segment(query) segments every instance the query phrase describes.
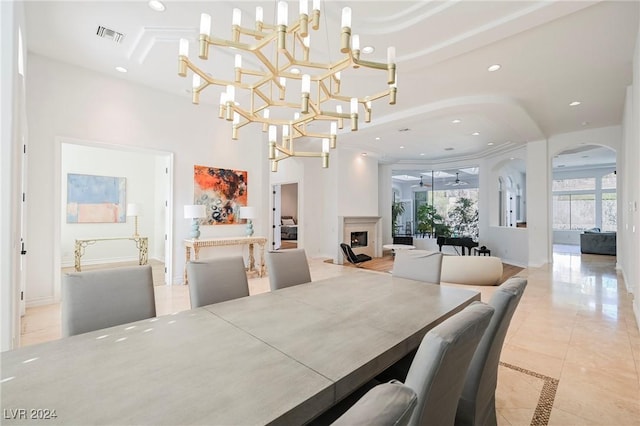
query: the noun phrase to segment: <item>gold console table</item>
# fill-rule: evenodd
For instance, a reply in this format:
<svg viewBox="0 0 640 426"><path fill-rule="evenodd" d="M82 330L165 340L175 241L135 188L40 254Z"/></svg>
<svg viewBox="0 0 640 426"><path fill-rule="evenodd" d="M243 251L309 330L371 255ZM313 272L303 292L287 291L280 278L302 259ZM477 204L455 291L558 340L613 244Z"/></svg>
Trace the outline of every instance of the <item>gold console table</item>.
<svg viewBox="0 0 640 426"><path fill-rule="evenodd" d="M130 237L108 237L100 238L78 239L75 240L75 248L74 252L75 256L75 270L79 272L81 271L81 257L85 254L85 249L88 245L92 245L99 241L126 240L132 240L134 241L139 252L139 265L146 265L148 262L148 237L136 237L132 236Z"/></svg>
<svg viewBox="0 0 640 426"><path fill-rule="evenodd" d="M229 238L210 238L188 239L184 240L186 251L186 259L184 271L184 283L188 285L188 280L186 264L191 260L191 249L193 248L195 261L199 259L199 250L203 247L209 247L233 245L248 245L249 251L249 264L247 270L250 272L256 271L255 267L254 244L258 244L260 248L260 259L259 268L257 271L261 278L265 272L265 265L264 252L267 239L264 237L231 237Z"/></svg>

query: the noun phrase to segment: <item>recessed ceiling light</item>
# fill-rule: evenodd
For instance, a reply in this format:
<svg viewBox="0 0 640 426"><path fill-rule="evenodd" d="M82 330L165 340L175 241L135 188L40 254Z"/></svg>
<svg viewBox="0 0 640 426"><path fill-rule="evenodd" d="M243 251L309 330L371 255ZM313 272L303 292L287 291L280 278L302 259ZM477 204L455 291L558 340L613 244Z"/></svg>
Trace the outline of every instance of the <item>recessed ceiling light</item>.
<svg viewBox="0 0 640 426"><path fill-rule="evenodd" d="M424 156L426 154L424 153L420 153L420 156Z"/></svg>
<svg viewBox="0 0 640 426"><path fill-rule="evenodd" d="M148 2L149 7L154 10L160 12L164 11L166 9L164 4L161 1L157 0L152 0Z"/></svg>
<svg viewBox="0 0 640 426"><path fill-rule="evenodd" d="M453 125L454 124L457 124L461 122L461 120L457 119L456 119L452 120Z"/></svg>
<svg viewBox="0 0 640 426"><path fill-rule="evenodd" d="M495 144L492 142L488 142L487 144L488 146L492 146Z"/></svg>
<svg viewBox="0 0 640 426"><path fill-rule="evenodd" d="M372 46L364 46L362 49L362 53L366 54L370 54L374 52L375 50L376 49Z"/></svg>
<svg viewBox="0 0 640 426"><path fill-rule="evenodd" d="M403 146L398 147L401 149L402 149L406 148Z"/></svg>
<svg viewBox="0 0 640 426"><path fill-rule="evenodd" d="M501 66L500 64L494 64L490 66L489 65L488 70L489 72L493 72L498 70L502 67Z"/></svg>
<svg viewBox="0 0 640 426"><path fill-rule="evenodd" d="M125 73L128 71L126 68L119 66L115 67L115 68L118 72Z"/></svg>
<svg viewBox="0 0 640 426"><path fill-rule="evenodd" d="M361 155L365 157L369 154L365 153L367 152L363 152Z"/></svg>
<svg viewBox="0 0 640 426"><path fill-rule="evenodd" d="M301 70L297 68L293 68L289 71L293 74L300 74L301 71L299 71Z"/></svg>
<svg viewBox="0 0 640 426"><path fill-rule="evenodd" d="M447 151L451 151L455 149L452 147L448 147L443 150Z"/></svg>
<svg viewBox="0 0 640 426"><path fill-rule="evenodd" d="M574 101L570 103L569 106L577 106L581 104L581 102L579 101Z"/></svg>
<svg viewBox="0 0 640 426"><path fill-rule="evenodd" d="M479 132L475 132L471 134L474 136L477 136L481 134Z"/></svg>
<svg viewBox="0 0 640 426"><path fill-rule="evenodd" d="M380 140L381 138L380 137L376 137L375 140Z"/></svg>
<svg viewBox="0 0 640 426"><path fill-rule="evenodd" d="M515 158L514 157L510 157L510 160L514 160Z"/></svg>

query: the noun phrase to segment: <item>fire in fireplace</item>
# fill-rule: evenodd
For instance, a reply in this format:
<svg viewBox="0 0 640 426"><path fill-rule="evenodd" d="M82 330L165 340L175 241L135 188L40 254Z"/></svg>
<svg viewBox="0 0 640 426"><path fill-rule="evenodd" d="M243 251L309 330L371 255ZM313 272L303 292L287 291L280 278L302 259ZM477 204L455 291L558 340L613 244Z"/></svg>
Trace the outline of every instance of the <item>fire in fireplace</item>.
<svg viewBox="0 0 640 426"><path fill-rule="evenodd" d="M367 231L363 231L361 232L351 232L351 246L352 248L361 247L367 247L368 243L368 238Z"/></svg>

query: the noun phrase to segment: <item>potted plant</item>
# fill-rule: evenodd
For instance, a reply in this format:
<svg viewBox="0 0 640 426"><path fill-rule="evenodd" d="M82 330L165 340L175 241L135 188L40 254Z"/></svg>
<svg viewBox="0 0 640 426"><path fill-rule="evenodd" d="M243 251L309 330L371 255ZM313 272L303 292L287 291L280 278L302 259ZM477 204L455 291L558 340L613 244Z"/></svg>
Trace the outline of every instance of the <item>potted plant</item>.
<svg viewBox="0 0 640 426"><path fill-rule="evenodd" d="M417 230L423 237L427 234L431 235L435 233L435 226L438 224L442 224L444 218L439 214L437 213L436 208L432 205L427 204L423 204L418 207L417 212L417 219L418 225Z"/></svg>
<svg viewBox="0 0 640 426"><path fill-rule="evenodd" d="M405 213L405 206L404 202L400 201L394 201L392 204L392 236L396 236L396 231L398 227L397 221L400 216Z"/></svg>

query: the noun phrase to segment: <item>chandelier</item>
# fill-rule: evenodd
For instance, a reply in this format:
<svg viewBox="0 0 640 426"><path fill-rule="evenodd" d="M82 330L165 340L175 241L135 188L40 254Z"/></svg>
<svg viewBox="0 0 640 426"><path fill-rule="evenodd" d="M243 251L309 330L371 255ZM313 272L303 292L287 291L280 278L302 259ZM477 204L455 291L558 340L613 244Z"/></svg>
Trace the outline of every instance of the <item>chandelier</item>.
<svg viewBox="0 0 640 426"><path fill-rule="evenodd" d="M330 60L320 61L310 59L310 28L317 31L320 26L320 0L313 0L311 16L308 12L308 0L299 0L299 18L292 24L288 24L288 4L284 1L277 2L277 24L272 26L263 22L263 7L256 7L254 29L243 27L241 9L233 9L230 41L211 36L211 15L202 13L197 56L204 61L209 59L211 46L228 50L236 55L231 79L216 78L199 67L189 59L189 40L180 39L178 76L186 77L188 69L193 72L192 103L198 104L203 90L212 85L225 87L220 96L218 117L232 122L232 139L237 139L239 129L250 123L259 123L268 135L268 155L273 173L277 171L279 161L292 157L320 157L324 168L329 166L329 151L336 147L337 130L342 129L345 118L349 121L351 131L358 130L359 110L364 110L366 123L371 122L372 102L388 96L390 105L396 104L397 85L396 81L395 48L389 47L387 51L387 63L380 63L360 59L359 35L351 35L351 7L342 8L340 43L341 58L334 62ZM343 95L341 91L341 72L349 68L366 68L387 71L387 90L362 97ZM302 138L309 140L322 141L318 151L296 151L295 141ZM299 101L287 96L287 80L300 84ZM242 105L236 100L241 90L248 94L247 104ZM243 63L243 55L259 65L251 69ZM211 54L213 61L221 58ZM251 42L245 42L240 39L248 38Z"/></svg>

